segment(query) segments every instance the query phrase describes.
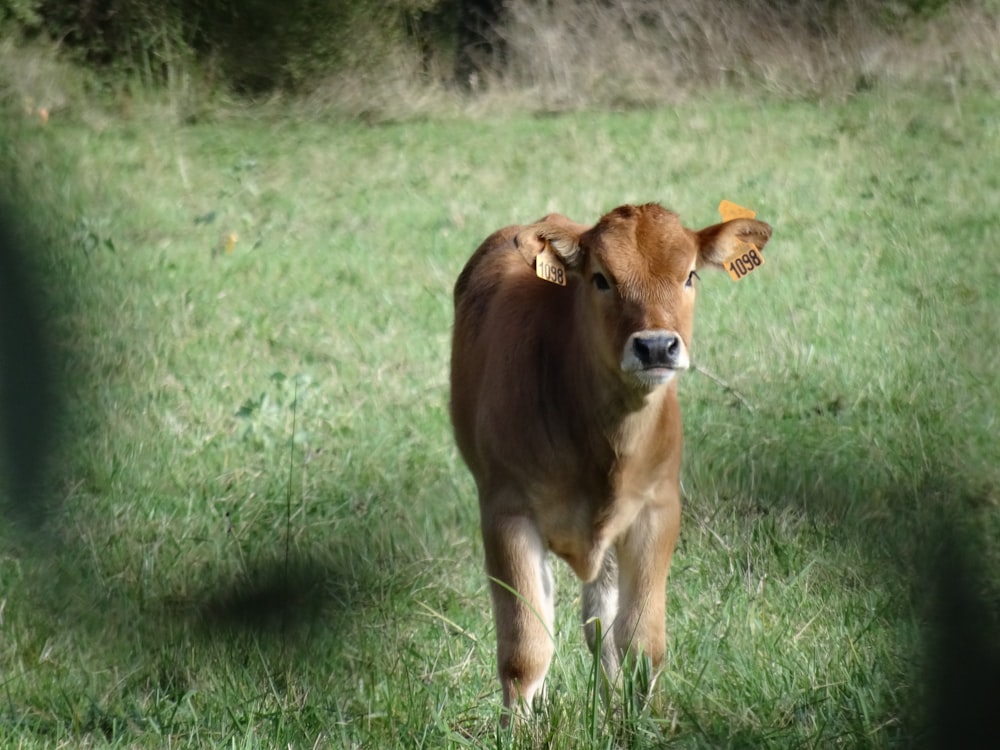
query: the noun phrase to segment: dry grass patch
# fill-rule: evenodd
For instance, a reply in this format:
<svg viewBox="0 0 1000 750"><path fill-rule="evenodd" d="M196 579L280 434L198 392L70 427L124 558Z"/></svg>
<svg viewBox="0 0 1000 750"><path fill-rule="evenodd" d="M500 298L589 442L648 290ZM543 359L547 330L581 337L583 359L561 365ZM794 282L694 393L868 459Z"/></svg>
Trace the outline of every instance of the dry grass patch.
<svg viewBox="0 0 1000 750"><path fill-rule="evenodd" d="M706 88L754 86L787 97L844 96L882 81L978 82L996 86L1000 41L1000 20L990 3L953 4L932 18L917 14L904 15L883 3L856 0L843 3L775 3L764 0L736 4L720 0L662 3L655 0L624 0L615 4L576 0L555 0L547 4L516 0L509 5L510 21L500 32L508 47L509 65L494 81L497 86L522 90L539 108L560 109L599 105L628 106L670 103Z"/></svg>

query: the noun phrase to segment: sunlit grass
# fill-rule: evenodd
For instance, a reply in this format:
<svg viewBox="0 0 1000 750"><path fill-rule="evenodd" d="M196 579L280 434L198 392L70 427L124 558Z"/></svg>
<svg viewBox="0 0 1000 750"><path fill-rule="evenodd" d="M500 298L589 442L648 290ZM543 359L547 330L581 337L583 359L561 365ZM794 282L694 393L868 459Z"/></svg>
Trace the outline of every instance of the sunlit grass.
<svg viewBox="0 0 1000 750"><path fill-rule="evenodd" d="M960 102L926 93L880 91L838 106L719 100L656 111L483 121L436 121L377 127L242 115L180 129L142 116L97 127L54 119L44 126L8 119L1 155L13 197L37 240L29 251L59 359L67 437L50 482L58 508L39 531L8 534L0 564L2 614L0 740L28 747L83 741L97 746L608 747L617 739L637 747L912 746L923 730L921 631L940 522L994 536L998 530L996 457L999 269L991 253L997 242L998 118L992 99L969 92ZM577 585L563 565L558 568L557 656L542 716L511 737L498 728L493 634L472 483L452 447L446 412L451 285L467 255L493 229L558 210L585 221L622 202L658 200L679 211L690 227L712 223L721 197L752 207L775 228L765 267L737 285L721 274L702 276L694 352L696 361L743 396L693 372L682 383L686 431L685 518L668 594L669 659L651 710L622 724L588 702L591 665L577 621ZM996 571L997 551L981 544L984 569Z"/></svg>

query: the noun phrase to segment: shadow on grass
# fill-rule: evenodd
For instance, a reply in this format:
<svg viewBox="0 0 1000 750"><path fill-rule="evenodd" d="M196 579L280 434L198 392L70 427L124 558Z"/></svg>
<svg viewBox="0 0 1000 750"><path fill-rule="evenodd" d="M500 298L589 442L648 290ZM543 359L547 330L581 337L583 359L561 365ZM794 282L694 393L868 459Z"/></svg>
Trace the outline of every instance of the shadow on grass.
<svg viewBox="0 0 1000 750"><path fill-rule="evenodd" d="M48 305L43 292L51 292L32 272L26 260L25 248L34 248L37 243L18 222L11 220L16 211L0 199L0 497L9 516L14 522L32 528L40 527L51 510L51 496L45 491L44 480L47 468L54 463L52 453L56 445L57 419L60 409L60 390L56 384L56 365L50 333L43 324L40 311Z"/></svg>
<svg viewBox="0 0 1000 750"><path fill-rule="evenodd" d="M874 427L875 438L855 432L846 437L839 411L820 407L790 416L741 414L735 418L743 442L757 447L747 458L712 468L727 473L725 484L737 488L756 503L751 514L791 511L822 527L821 536L860 555L851 572L863 584L889 591L893 605L883 614L890 622L895 616L904 628L918 621L919 637L915 652L899 653L902 663L893 668L908 684L885 684L882 689L899 714L868 719L883 728L882 743L915 748L993 747L1000 730L1000 585L996 541L1000 526L992 468L966 482L959 467L949 465L944 445L963 430L939 413L906 415L920 422L920 431L941 441L939 453L888 419ZM723 734L707 740L723 746L766 746L766 736L752 741ZM878 679L879 665L872 665L872 679ZM708 454L724 455L716 445ZM700 436L708 444L712 436Z"/></svg>
<svg viewBox="0 0 1000 750"><path fill-rule="evenodd" d="M247 706L282 682L289 695L311 692L310 682L328 688L329 671L359 644L350 636L395 616L406 589L425 574L397 544L381 554L373 547L370 528L353 518L345 519L341 531L286 549L282 539L211 543L199 538L200 554L179 554L197 567L185 581L177 569L146 568L142 541L115 537L127 531L111 517L90 517L87 508L64 511L56 498L87 497L70 461L86 451L87 436L101 432L98 369L90 359L94 343L72 327L82 283L71 267L41 268L49 257L28 230L8 220L0 194L0 521L0 620L4 625L5 700L0 702L0 734L22 731L56 740L89 734L110 739L149 729L155 732L186 731L180 719L192 694L229 688ZM217 728L234 722L228 714L204 719ZM111 492L110 480L93 492ZM226 695L207 709L227 704ZM71 246L64 255L78 261Z"/></svg>
<svg viewBox="0 0 1000 750"><path fill-rule="evenodd" d="M51 278L46 286L25 260L39 244L22 225L9 219L15 213L10 205L0 203L0 474L3 504L9 519L29 538L58 512L45 488L47 468L55 462L52 450L56 449L61 396L55 373L64 369L69 357L52 344L53 335L44 327L39 310L48 306L41 289L51 290ZM317 557L294 553L251 561L246 572L206 586L190 606L206 633L222 630L245 630L267 633L292 631L342 604L347 610L366 583L357 580L358 569L351 569L350 578ZM45 541L39 536L35 540L45 546Z"/></svg>
<svg viewBox="0 0 1000 750"><path fill-rule="evenodd" d="M1000 590L984 564L983 545L997 543L980 535L944 527L941 547L934 564L935 572L928 576L928 624L925 629L924 694L914 701L916 712L923 709L927 718L927 748L994 748L1000 733L1000 643Z"/></svg>
<svg viewBox="0 0 1000 750"><path fill-rule="evenodd" d="M384 590L386 580L376 581L377 571L352 564L349 569L326 556L292 552L287 559L278 554L248 561L248 570L205 584L181 606L191 618L195 633L207 638L226 637L239 632L294 641L296 637L309 633L318 624L325 629L335 630L343 625L342 619L362 616L371 599L373 591ZM163 604L168 608L175 607L179 600L168 598Z"/></svg>
<svg viewBox="0 0 1000 750"><path fill-rule="evenodd" d="M251 570L229 579L210 583L191 598L192 612L209 635L219 632L244 630L264 634L284 634L307 625L320 616L335 601L342 598L325 588L329 582L340 579L319 561L299 558L286 560L276 559L253 561Z"/></svg>

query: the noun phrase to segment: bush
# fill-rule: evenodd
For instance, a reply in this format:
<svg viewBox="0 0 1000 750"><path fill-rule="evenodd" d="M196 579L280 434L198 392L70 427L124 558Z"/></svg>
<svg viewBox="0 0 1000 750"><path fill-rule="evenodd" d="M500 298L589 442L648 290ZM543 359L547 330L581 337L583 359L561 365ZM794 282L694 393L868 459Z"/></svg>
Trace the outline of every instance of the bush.
<svg viewBox="0 0 1000 750"><path fill-rule="evenodd" d="M329 73L378 67L394 50L412 43L412 31L420 17L433 11L439 0L290 0L281 4L267 0L93 0L84 4L68 0L0 0L0 22L25 34L44 32L94 67L134 76L151 85L165 84L189 66L196 63L236 91L254 93L283 89L294 90Z"/></svg>
<svg viewBox="0 0 1000 750"><path fill-rule="evenodd" d="M410 0L368 1L294 0L280 4L267 0L211 4L200 14L201 22L192 41L200 57L218 62L225 79L238 91L258 92L278 89L297 90L332 73L377 68L398 48L408 43L407 28L412 17L432 6L435 0ZM189 15L202 4L197 0L178 0L187 7L182 12Z"/></svg>
<svg viewBox="0 0 1000 750"><path fill-rule="evenodd" d="M0 0L0 32L6 32L8 28L18 32L35 32L42 26L42 18L38 11L42 0Z"/></svg>
<svg viewBox="0 0 1000 750"><path fill-rule="evenodd" d="M256 95L276 92L315 93L317 101L351 101L366 112L396 106L416 89L457 85L467 90L514 92L525 104L551 109L581 106L631 106L662 103L709 86L762 86L785 96L811 96L854 91L884 77L995 80L999 13L996 0L903 0L891 4L873 0L680 0L390 0L123 0L0 0L0 32L5 36L47 36L100 72L183 95L174 99L190 106L192 89Z"/></svg>

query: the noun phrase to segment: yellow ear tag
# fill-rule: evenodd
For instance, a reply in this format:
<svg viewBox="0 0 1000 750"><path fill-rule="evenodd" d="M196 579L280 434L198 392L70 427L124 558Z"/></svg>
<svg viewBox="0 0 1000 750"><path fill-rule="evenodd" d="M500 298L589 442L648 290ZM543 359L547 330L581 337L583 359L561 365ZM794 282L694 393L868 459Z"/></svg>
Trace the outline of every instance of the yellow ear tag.
<svg viewBox="0 0 1000 750"><path fill-rule="evenodd" d="M741 242L742 247L738 248L732 256L723 264L733 281L739 281L753 271L764 265L764 259L760 250L753 243ZM721 200L718 209L723 222L743 218L752 219L756 218L756 212L727 200Z"/></svg>
<svg viewBox="0 0 1000 750"><path fill-rule="evenodd" d="M562 286L567 284L565 267L553 251L547 242L545 248L536 258L535 264L536 274L540 279Z"/></svg>

